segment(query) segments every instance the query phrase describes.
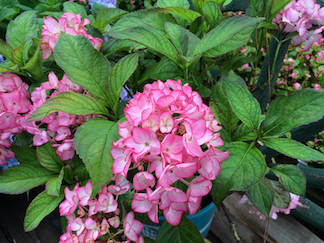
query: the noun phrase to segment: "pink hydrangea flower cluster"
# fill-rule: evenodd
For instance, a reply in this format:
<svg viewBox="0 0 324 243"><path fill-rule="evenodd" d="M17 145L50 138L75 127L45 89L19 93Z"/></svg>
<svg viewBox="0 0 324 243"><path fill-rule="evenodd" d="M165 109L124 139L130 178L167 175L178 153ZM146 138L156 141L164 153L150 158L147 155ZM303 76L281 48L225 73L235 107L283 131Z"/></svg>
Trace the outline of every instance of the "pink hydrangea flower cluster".
<svg viewBox="0 0 324 243"><path fill-rule="evenodd" d="M65 74L60 82L53 71L49 75L49 81L43 83L30 94L28 90L29 85L22 81L20 77L15 74L9 73L0 74L0 164L3 165L7 164L6 160L11 158L15 155L9 148L13 143L8 139L11 134L19 134L25 130L33 135L33 146L40 146L50 141L53 147L57 148L56 152L62 160L67 160L72 159L75 153L73 139L75 128L96 115L72 115L61 111L53 113L47 116L40 122L35 123L34 121L27 121L28 117L49 98L50 98L61 92L71 92L88 93L82 87L72 82ZM47 95L47 91L52 92L50 96Z"/></svg>
<svg viewBox="0 0 324 243"><path fill-rule="evenodd" d="M20 77L15 74L9 73L2 73L0 76L0 164L3 165L7 164L6 160L14 157L16 155L8 148L13 144L9 139L10 134L20 134L23 130L20 125L19 121L25 113L29 111L29 106L31 105L29 92L28 91L29 86L20 79Z"/></svg>
<svg viewBox="0 0 324 243"><path fill-rule="evenodd" d="M287 215L290 214L290 210L297 208L297 206L302 206L304 205L300 202L299 201L300 196L296 195L297 194L290 193L290 198L291 200L287 209L279 208L275 207L277 206L272 205L269 215L269 217L275 220L279 217L278 216L277 213L281 212ZM238 204L242 204L247 202L250 204L250 208L249 213L252 214L256 214L261 220L265 220L266 218L266 216L259 211L250 201L246 195L242 195L244 196L239 200Z"/></svg>
<svg viewBox="0 0 324 243"><path fill-rule="evenodd" d="M72 82L65 73L62 80L58 80L57 76L51 71L48 77L49 81L43 83L31 93L31 99L33 103L29 108L29 112L20 121L21 128L34 135L33 140L33 146L40 146L50 141L53 147L57 148L56 151L57 155L63 160L67 160L72 159L75 153L73 142L74 133L72 132L79 126L90 119L94 117L94 115L73 115L60 111L52 113L47 116L37 125L35 121L27 121L29 116L48 99L62 92L72 92L88 94L88 93L83 87ZM51 95L47 96L47 91L50 91ZM45 127L44 129L40 127Z"/></svg>
<svg viewBox="0 0 324 243"><path fill-rule="evenodd" d="M60 215L66 217L68 221L68 224L66 228L67 232L61 235L59 243L65 243L104 242L120 242L122 241L116 241L116 238L120 239L122 232L128 240L122 242L128 243L132 241L139 243L144 243L143 236L138 237L138 234L142 231L144 227L142 223L134 218L134 212L128 212L121 227L120 212L118 208L118 204L110 190L105 184L98 193L97 197L91 200L92 188L92 184L90 180L85 186L81 187L77 184L72 191L65 187L65 199L59 206Z"/></svg>
<svg viewBox="0 0 324 243"><path fill-rule="evenodd" d="M100 50L102 44L102 40L100 38L96 38L89 34L87 32L85 25L92 23L89 19L85 18L81 21L82 14L77 14L66 12L60 17L58 21L51 17L44 17L44 24L42 28L42 39L40 47L42 50L42 57L45 61L53 52L55 46L62 31L69 34L76 36L76 35L80 35L84 36L89 39L93 46L98 50Z"/></svg>
<svg viewBox="0 0 324 243"><path fill-rule="evenodd" d="M167 80L166 82L157 81L151 84L146 84L142 93L137 93L124 110L127 120L118 125L121 138L112 145L111 153L114 159L113 166L113 172L117 177L126 178L130 167L138 171L131 180L136 191L131 204L133 211L141 213L146 213L153 222L158 223L158 209L163 210L164 217L172 225L178 225L184 212L194 213L198 210L203 196L208 194L212 186L211 180L215 180L221 170L220 163L228 158L230 152L223 152L215 148L224 144L218 132L221 128L217 123L209 107L204 104L199 94L191 89L188 83L182 86L180 81ZM178 181L187 189L181 190L173 185ZM118 186L122 180L115 180L115 185ZM194 177L191 181L185 180Z"/></svg>
<svg viewBox="0 0 324 243"><path fill-rule="evenodd" d="M303 51L309 50L313 43L318 41L322 36L321 32L323 31L324 27L324 8L320 8L319 4L315 3L315 0L298 0L296 3L296 0L292 0L287 6L276 15L272 22L278 26L279 30L288 33L296 31L300 34L292 38L294 45L298 45L307 41L303 47ZM312 27L319 26L319 28L315 29Z"/></svg>

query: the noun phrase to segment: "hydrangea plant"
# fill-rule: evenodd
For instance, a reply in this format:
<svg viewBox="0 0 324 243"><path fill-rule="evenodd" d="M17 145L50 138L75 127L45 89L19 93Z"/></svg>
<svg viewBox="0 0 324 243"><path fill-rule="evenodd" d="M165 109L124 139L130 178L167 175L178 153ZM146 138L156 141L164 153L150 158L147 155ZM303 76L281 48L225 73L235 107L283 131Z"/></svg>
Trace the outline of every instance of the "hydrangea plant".
<svg viewBox="0 0 324 243"><path fill-rule="evenodd" d="M245 13L227 14L229 10L241 10L239 1L162 0L128 2L141 10L110 8L94 4L90 7L86 1L75 2L56 0L39 1L31 3L14 1L10 4L0 1L7 14L4 19L9 23L0 45L0 53L6 58L0 65L0 134L0 164L6 164L7 159L15 156L21 164L6 169L0 176L0 192L12 194L24 193L45 183L45 190L33 199L27 210L24 225L26 232L34 229L44 217L58 207L61 215L68 219L59 242L155 242L140 235L144 223L158 223L160 214L166 218L157 236L157 242L170 242L168 235L177 231L180 237L171 237L176 242L205 242L198 230L184 215L197 213L204 197L210 194L216 206L220 204L231 191L242 191L246 196L239 202L248 201L253 204L252 209L261 218L275 218L278 212L288 213L299 205L299 196L305 195L306 181L302 172L295 165L279 165L269 168L261 151L267 147L291 157L309 161L324 161L323 154L286 136L292 129L321 119L324 114L324 93L320 90L299 88L287 96L280 96L273 100L272 92L284 60L290 41L297 45L306 42L302 48L305 52L315 42L320 40L324 17L323 8L312 0L249 1ZM248 70L247 62L251 65L250 75L256 80L252 84L238 73L237 68ZM256 56L241 55L247 42L258 52ZM278 181L268 178L270 172L275 174ZM120 99L122 90L130 100ZM269 44L267 33L275 34ZM263 63L258 60L266 52Z"/></svg>

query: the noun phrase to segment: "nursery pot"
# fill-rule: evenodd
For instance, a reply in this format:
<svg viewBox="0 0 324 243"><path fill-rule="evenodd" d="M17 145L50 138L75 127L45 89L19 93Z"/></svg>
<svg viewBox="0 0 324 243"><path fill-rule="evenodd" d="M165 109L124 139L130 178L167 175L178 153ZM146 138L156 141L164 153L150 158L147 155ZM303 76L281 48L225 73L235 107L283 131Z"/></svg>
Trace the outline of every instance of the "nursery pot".
<svg viewBox="0 0 324 243"><path fill-rule="evenodd" d="M207 206L203 208L195 214L191 215L187 215L187 217L190 221L194 223L203 237L205 239L207 235L212 222L216 207L214 203L212 202L207 205ZM149 225L148 224L144 224L144 228L142 232L141 233L144 237L148 237L155 240L159 229L165 219L162 215L160 218L159 216L159 223L157 224L153 223Z"/></svg>

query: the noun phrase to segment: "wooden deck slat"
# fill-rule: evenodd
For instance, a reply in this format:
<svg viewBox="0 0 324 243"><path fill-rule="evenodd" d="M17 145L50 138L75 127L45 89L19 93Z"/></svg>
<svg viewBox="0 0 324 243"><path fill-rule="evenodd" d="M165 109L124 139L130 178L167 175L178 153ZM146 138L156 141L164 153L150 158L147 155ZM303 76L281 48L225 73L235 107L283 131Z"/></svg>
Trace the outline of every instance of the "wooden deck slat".
<svg viewBox="0 0 324 243"><path fill-rule="evenodd" d="M248 213L249 208L249 204L238 205L237 203L241 196L239 193L233 193L224 200L225 207L229 210L230 216L235 224L237 232L241 240L241 243L264 243L264 233L267 226L267 221L260 220L256 215ZM322 243L324 242L290 215L285 215L280 213L278 219L269 221L268 234L268 238L267 242L282 243ZM235 243L237 242L231 232L231 228L228 219L222 209L217 209L210 230L224 243Z"/></svg>
<svg viewBox="0 0 324 243"><path fill-rule="evenodd" d="M23 221L25 212L28 205L26 194L13 196L9 195L0 194L0 243L57 243L60 237L60 233L49 218L45 218L35 230L27 233L23 231ZM235 224L237 232L241 240L241 243L263 243L265 238L263 238L266 226L266 221L261 221L256 215L252 215L248 213L249 204L238 205L237 202L241 197L237 192L224 199L224 203L229 211L229 214ZM278 220L271 220L270 226L268 230L268 238L267 242L282 243L322 243L323 241L292 217L288 215L280 214ZM231 231L231 227L228 219L225 215L224 210L221 208L216 210L210 231L207 237L212 243L237 243Z"/></svg>
<svg viewBox="0 0 324 243"><path fill-rule="evenodd" d="M46 217L40 224L36 229L30 232L24 232L23 226L23 222L25 213L30 201L27 201L27 194L17 195L10 195L0 194L0 243L57 243L61 234L54 226L50 220Z"/></svg>

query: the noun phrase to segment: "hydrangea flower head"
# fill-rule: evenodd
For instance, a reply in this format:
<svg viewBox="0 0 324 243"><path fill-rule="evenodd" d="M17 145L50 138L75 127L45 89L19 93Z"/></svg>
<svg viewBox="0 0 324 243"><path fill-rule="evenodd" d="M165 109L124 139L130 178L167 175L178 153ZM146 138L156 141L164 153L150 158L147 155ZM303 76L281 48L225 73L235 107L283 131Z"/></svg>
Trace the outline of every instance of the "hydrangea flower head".
<svg viewBox="0 0 324 243"><path fill-rule="evenodd" d="M124 111L127 121L118 124L120 139L112 145L111 154L114 159L113 168L114 174L127 177L129 168L138 170L132 180L136 192L133 198L132 207L135 212L146 213L153 222L158 223L158 209L162 210L167 221L173 225L179 224L182 214L189 210L189 214L194 214L198 210L202 197L208 194L211 188L211 180L214 180L221 170L220 163L228 158L230 152L222 152L214 147L224 144L218 132L221 128L217 123L209 107L204 104L200 95L187 84L182 85L180 81L168 80L164 82L159 80L151 84L146 84L142 93L137 93L129 102ZM174 187L174 183L179 181L186 185L186 192ZM190 177L196 177L189 184Z"/></svg>

